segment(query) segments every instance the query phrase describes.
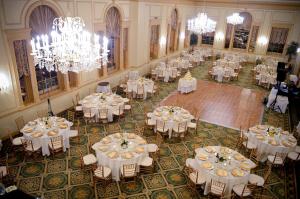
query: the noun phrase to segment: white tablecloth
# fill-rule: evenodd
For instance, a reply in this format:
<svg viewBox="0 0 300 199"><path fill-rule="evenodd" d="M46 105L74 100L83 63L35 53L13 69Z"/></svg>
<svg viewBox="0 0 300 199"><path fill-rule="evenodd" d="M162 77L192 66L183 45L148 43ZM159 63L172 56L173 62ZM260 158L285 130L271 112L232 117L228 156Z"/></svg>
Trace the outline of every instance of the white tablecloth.
<svg viewBox="0 0 300 199"><path fill-rule="evenodd" d="M197 153L195 159L197 164L191 166L195 168L193 169L199 170L201 174L205 177L206 181L204 190L204 194L207 195L210 191L211 179L222 182L226 184L225 191L225 196L230 196L233 186L241 184L247 184L249 179L250 171L242 170L244 173L244 175L240 177L236 177L232 175L231 171L235 168L239 168L242 161L239 161L234 158L236 154L240 154L233 150L229 149L225 147L215 146L209 146L208 148L216 150L214 152L212 151L211 153L207 152L206 148L200 148L196 149ZM226 156L226 161L216 163L217 159L215 153L221 154L220 149L225 155L221 157ZM217 169L223 169L227 171L227 176L223 177L217 175L216 173ZM207 169L200 166L205 162L210 162L214 165L212 169ZM246 163L253 169L256 165L250 159L244 158ZM199 155L207 155L207 160L203 160L199 159ZM223 152L229 150L226 154Z"/></svg>
<svg viewBox="0 0 300 199"><path fill-rule="evenodd" d="M145 140L139 136L135 135L135 139L131 139L127 136L130 134L124 133L126 134L121 133L123 134L114 134L107 136L104 138L99 142L96 143L91 147L95 150L97 159L98 160L98 164L101 165L111 168L112 172L112 176L114 180L119 181L120 179L120 170L124 164L140 164L144 158L148 156L147 145ZM115 151L120 155L114 159L110 158L107 154L112 151ZM129 152L133 155L132 158L128 159L123 158L121 154L127 153L125 152ZM128 144L128 148L124 149L121 146L122 141L123 139L129 142ZM142 147L144 148L144 152L138 153L135 152L136 147ZM105 142L104 143L104 139L105 141L110 140L110 142L109 143Z"/></svg>
<svg viewBox="0 0 300 199"><path fill-rule="evenodd" d="M111 91L110 85L109 84L105 86L97 85L96 92L99 93L110 93Z"/></svg>
<svg viewBox="0 0 300 199"><path fill-rule="evenodd" d="M89 110L96 115L96 119L98 120L99 114L99 110L102 108L107 108L108 110L108 121L111 122L113 121L113 111L118 109L127 102L130 101L126 98L122 98L121 96L115 94L109 93L95 93L85 97L84 99L79 101L79 104L82 104L84 113L88 112Z"/></svg>
<svg viewBox="0 0 300 199"><path fill-rule="evenodd" d="M159 66L155 68L153 72L155 74L158 76L163 76L164 78L164 82L168 82L171 75L172 76L178 77L177 76L178 71L177 68L173 67L167 67Z"/></svg>
<svg viewBox="0 0 300 199"><path fill-rule="evenodd" d="M173 137L172 136L172 129L177 127L179 123L185 122L188 124L194 117L186 110L182 108L174 106L162 106L155 109L151 117L151 120L155 121L158 120L165 121L166 128L169 129L169 138Z"/></svg>
<svg viewBox="0 0 300 199"><path fill-rule="evenodd" d="M196 90L197 86L197 82L196 78L187 79L183 78L180 78L178 84L178 91L180 91L182 93L188 93Z"/></svg>
<svg viewBox="0 0 300 199"><path fill-rule="evenodd" d="M128 75L128 79L131 80L137 80L139 77L139 71L133 70L135 71L129 71Z"/></svg>
<svg viewBox="0 0 300 199"><path fill-rule="evenodd" d="M282 114L283 112L284 114L286 110L289 103L288 97L279 95L278 94L275 106L275 108L278 106L280 107L280 110L277 109L274 109L278 112L280 112L281 109ZM266 106L269 108L271 104L272 104L276 97L276 95L278 91L277 89L273 88L272 89L268 97L268 102Z"/></svg>
<svg viewBox="0 0 300 199"><path fill-rule="evenodd" d="M290 146L284 146L283 141L287 142L289 139L295 139L289 137L293 137L292 135L278 134L283 131L278 128L272 127L273 126L262 125L258 125L253 127L249 128L249 135L248 133L249 142L254 143L257 147L257 151L258 157L260 161L266 161L268 155L275 155L276 152L284 153L288 153L289 151L293 150L297 143L296 142L294 143ZM268 129L273 132L273 131L277 131L279 133L275 134L273 138L272 136L268 135L267 131ZM272 139L276 141L278 145L272 145Z"/></svg>
<svg viewBox="0 0 300 199"><path fill-rule="evenodd" d="M216 66L214 67L213 68L213 69L212 73L217 76L215 77L218 79L215 79L219 82L222 82L223 80L223 76L225 75L232 76L234 72L234 70L233 69L229 67L225 67Z"/></svg>
<svg viewBox="0 0 300 199"><path fill-rule="evenodd" d="M138 86L142 86L144 90L144 99L148 98L147 97L147 92L152 92L154 88L154 81L153 81L149 79L144 78L140 78L137 80L128 80L127 84L127 88L128 92L129 92L133 91L135 96L136 92L137 94Z"/></svg>
<svg viewBox="0 0 300 199"><path fill-rule="evenodd" d="M47 156L50 155L49 146L51 136L48 136L47 132L52 131L58 131L58 134L54 136L57 136L61 135L63 138L63 150L65 151L67 150L65 149L70 147L69 140L70 127L74 124L73 123L68 121L63 118L55 117L49 117L48 119L46 118L39 118L33 121L27 123L21 130L22 133L24 138L31 140L34 146L41 146L42 148L42 154ZM41 132L43 135L39 137L35 137L35 132ZM68 128L63 128L65 129L60 128L60 124L66 124ZM31 132L32 133L27 133L27 132ZM45 124L48 123L48 125Z"/></svg>

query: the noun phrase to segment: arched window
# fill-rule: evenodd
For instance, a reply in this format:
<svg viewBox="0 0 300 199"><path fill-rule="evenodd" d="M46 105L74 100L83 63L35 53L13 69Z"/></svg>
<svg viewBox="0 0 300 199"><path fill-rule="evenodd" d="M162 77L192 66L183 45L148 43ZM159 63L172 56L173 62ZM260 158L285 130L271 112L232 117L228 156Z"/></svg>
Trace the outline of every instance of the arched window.
<svg viewBox="0 0 300 199"><path fill-rule="evenodd" d="M57 15L53 9L46 5L40 5L35 8L31 13L29 19L29 26L31 29L31 37L35 37L39 35L45 34L49 35L51 33L52 29L53 21L57 16ZM59 88L58 73L55 71L48 72L45 68L40 68L38 64L35 67L37 83L38 87L39 94L43 94L55 90Z"/></svg>
<svg viewBox="0 0 300 199"><path fill-rule="evenodd" d="M107 12L105 19L106 23L106 36L107 36L109 40L108 49L109 50L108 57L108 61L107 66L108 72L111 72L119 68L120 64L120 42L121 22L121 16L118 9L115 7L111 7Z"/></svg>

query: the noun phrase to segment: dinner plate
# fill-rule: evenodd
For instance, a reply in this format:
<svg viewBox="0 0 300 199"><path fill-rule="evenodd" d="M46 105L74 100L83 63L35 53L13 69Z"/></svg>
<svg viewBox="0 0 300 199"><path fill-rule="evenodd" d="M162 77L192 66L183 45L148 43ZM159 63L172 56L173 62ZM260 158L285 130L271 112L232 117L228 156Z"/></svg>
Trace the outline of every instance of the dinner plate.
<svg viewBox="0 0 300 199"><path fill-rule="evenodd" d="M209 170L213 169L213 164L210 162L205 162L201 164L201 167L206 169L210 169Z"/></svg>
<svg viewBox="0 0 300 199"><path fill-rule="evenodd" d="M222 177L226 177L228 174L228 172L226 170L222 169L217 169L216 172L217 175Z"/></svg>
<svg viewBox="0 0 300 199"><path fill-rule="evenodd" d="M236 168L232 170L231 173L232 175L236 177L240 177L244 176L244 172L240 169L238 168Z"/></svg>

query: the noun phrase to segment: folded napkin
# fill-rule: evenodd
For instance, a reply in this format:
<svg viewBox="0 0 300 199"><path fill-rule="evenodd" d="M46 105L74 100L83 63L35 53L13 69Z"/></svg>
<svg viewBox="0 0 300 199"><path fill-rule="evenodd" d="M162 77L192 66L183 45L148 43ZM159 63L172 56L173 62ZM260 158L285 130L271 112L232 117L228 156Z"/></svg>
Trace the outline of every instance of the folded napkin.
<svg viewBox="0 0 300 199"><path fill-rule="evenodd" d="M239 161L241 161L245 160L245 157L239 153L238 153L233 156L234 158L235 159Z"/></svg>
<svg viewBox="0 0 300 199"><path fill-rule="evenodd" d="M43 136L43 133L39 131L37 131L33 133L32 136L33 137L35 138Z"/></svg>
<svg viewBox="0 0 300 199"><path fill-rule="evenodd" d="M213 166L211 162L205 162L201 164L201 167L207 169L213 169Z"/></svg>
<svg viewBox="0 0 300 199"><path fill-rule="evenodd" d="M114 151L110 151L112 152L108 152L107 155L109 158L114 159L118 157L119 157L119 156L118 152Z"/></svg>
<svg viewBox="0 0 300 199"><path fill-rule="evenodd" d="M221 153L225 153L229 154L233 151L229 148L227 147L220 147L220 151Z"/></svg>
<svg viewBox="0 0 300 199"><path fill-rule="evenodd" d="M99 148L98 149L103 152L105 152L110 148L108 146L102 145L97 147Z"/></svg>
<svg viewBox="0 0 300 199"><path fill-rule="evenodd" d="M120 133L116 133L112 136L115 138L120 139L122 137Z"/></svg>
<svg viewBox="0 0 300 199"><path fill-rule="evenodd" d="M256 135L256 138L259 140L264 140L265 139L263 135Z"/></svg>
<svg viewBox="0 0 300 199"><path fill-rule="evenodd" d="M127 137L129 139L133 139L137 136L135 134L131 133L129 133Z"/></svg>
<svg viewBox="0 0 300 199"><path fill-rule="evenodd" d="M61 129L65 129L69 126L65 123L63 123L59 125L59 128Z"/></svg>
<svg viewBox="0 0 300 199"><path fill-rule="evenodd" d="M124 153L120 156L124 159L131 159L133 156L131 152L125 152L127 153Z"/></svg>
<svg viewBox="0 0 300 199"><path fill-rule="evenodd" d="M217 169L216 172L217 175L222 177L226 177L228 174L226 170L222 169Z"/></svg>
<svg viewBox="0 0 300 199"><path fill-rule="evenodd" d="M217 151L216 150L215 148L211 146L207 146L206 148L205 146L205 150L209 153L213 153Z"/></svg>
<svg viewBox="0 0 300 199"><path fill-rule="evenodd" d="M33 128L29 127L25 127L24 129L23 127L23 132L28 133L32 132L33 130Z"/></svg>
<svg viewBox="0 0 300 199"><path fill-rule="evenodd" d="M267 142L270 142L268 143L274 146L278 146L279 144L276 140L272 139L271 139Z"/></svg>
<svg viewBox="0 0 300 199"><path fill-rule="evenodd" d="M249 171L251 168L250 164L246 162L242 162L240 165L240 168L243 170Z"/></svg>
<svg viewBox="0 0 300 199"><path fill-rule="evenodd" d="M244 172L238 168L236 168L231 171L232 175L236 177L240 177L244 176Z"/></svg>
<svg viewBox="0 0 300 199"><path fill-rule="evenodd" d="M107 144L111 143L111 139L112 138L106 137L102 139L102 143L104 144Z"/></svg>
<svg viewBox="0 0 300 199"><path fill-rule="evenodd" d="M58 132L56 131L50 131L46 134L49 136L54 136L58 134Z"/></svg>
<svg viewBox="0 0 300 199"><path fill-rule="evenodd" d="M143 153L144 152L144 148L142 147L136 147L135 150L136 153Z"/></svg>
<svg viewBox="0 0 300 199"><path fill-rule="evenodd" d="M198 159L203 160L203 161L208 159L208 156L206 154L200 153L198 155Z"/></svg>

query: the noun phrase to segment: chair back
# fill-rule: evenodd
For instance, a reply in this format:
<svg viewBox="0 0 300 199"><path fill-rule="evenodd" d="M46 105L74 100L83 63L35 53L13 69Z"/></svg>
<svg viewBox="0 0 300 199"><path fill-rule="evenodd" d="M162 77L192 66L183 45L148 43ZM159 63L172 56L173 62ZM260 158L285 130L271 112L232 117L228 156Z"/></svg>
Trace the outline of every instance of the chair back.
<svg viewBox="0 0 300 199"><path fill-rule="evenodd" d="M101 165L99 165L95 171L96 174L97 172L97 177L100 178L98 177L102 178L105 178L104 175L105 177L104 172L104 167Z"/></svg>
<svg viewBox="0 0 300 199"><path fill-rule="evenodd" d="M144 94L144 86L140 84L138 84L137 89L137 94L141 94L140 95Z"/></svg>
<svg viewBox="0 0 300 199"><path fill-rule="evenodd" d="M288 153L284 153L276 152L273 162L273 165L277 160L278 162L281 158L283 163L284 164L287 154Z"/></svg>
<svg viewBox="0 0 300 199"><path fill-rule="evenodd" d="M132 177L136 175L136 164L125 164L122 166L123 172L123 177Z"/></svg>
<svg viewBox="0 0 300 199"><path fill-rule="evenodd" d="M15 122L17 127L19 131L25 126L25 122L23 116L19 116L19 117L15 119Z"/></svg>
<svg viewBox="0 0 300 199"><path fill-rule="evenodd" d="M59 149L63 147L63 138L60 134L60 136L50 137L50 141L51 143L52 149Z"/></svg>
<svg viewBox="0 0 300 199"><path fill-rule="evenodd" d="M162 120L156 120L156 128L161 128L159 129L165 130L165 122Z"/></svg>
<svg viewBox="0 0 300 199"><path fill-rule="evenodd" d="M218 181L216 181L212 179L211 180L211 192L217 195L223 196L226 184Z"/></svg>
<svg viewBox="0 0 300 199"><path fill-rule="evenodd" d="M68 111L67 114L67 120L73 122L75 121L75 112L71 111Z"/></svg>
<svg viewBox="0 0 300 199"><path fill-rule="evenodd" d="M259 163L259 159L257 153L257 149L252 149L250 155L250 160L256 164L257 166Z"/></svg>
<svg viewBox="0 0 300 199"><path fill-rule="evenodd" d="M33 145L32 140L29 140L25 138L21 138L21 141L23 146L25 150L34 151L34 149Z"/></svg>
<svg viewBox="0 0 300 199"><path fill-rule="evenodd" d="M177 131L178 130L177 132L185 132L187 129L187 122L180 122L179 124L178 122L177 129L178 127Z"/></svg>
<svg viewBox="0 0 300 199"><path fill-rule="evenodd" d="M101 119L109 117L108 116L108 109L106 108L100 108L99 111L99 116Z"/></svg>
<svg viewBox="0 0 300 199"><path fill-rule="evenodd" d="M247 184L249 185L245 184L244 185L244 186L240 196L243 197L244 196L251 195L251 191L253 190L255 185Z"/></svg>
<svg viewBox="0 0 300 199"><path fill-rule="evenodd" d="M163 139L162 135L158 132L157 131L156 142L157 145L160 149L162 142L163 144Z"/></svg>

